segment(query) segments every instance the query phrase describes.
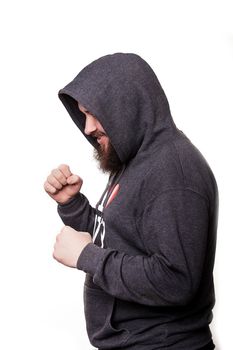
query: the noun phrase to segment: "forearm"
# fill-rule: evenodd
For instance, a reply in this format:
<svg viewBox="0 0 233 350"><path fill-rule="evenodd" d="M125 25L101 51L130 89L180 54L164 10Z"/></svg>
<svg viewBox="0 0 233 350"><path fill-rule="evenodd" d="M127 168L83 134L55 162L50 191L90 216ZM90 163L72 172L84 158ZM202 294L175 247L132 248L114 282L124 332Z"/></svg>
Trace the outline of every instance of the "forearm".
<svg viewBox="0 0 233 350"><path fill-rule="evenodd" d="M136 256L130 256L126 254L109 248L103 249L91 243L86 246L81 254L77 263L77 268L89 273L93 276L93 282L110 294L121 299L138 303L155 306L174 305L184 305L192 295L191 281L188 275L185 271L174 271L163 261L156 255L150 257L138 255Z"/></svg>
<svg viewBox="0 0 233 350"><path fill-rule="evenodd" d="M206 248L208 232L208 208L204 199L198 195L192 192L177 191L175 196L173 191L164 193L159 199L153 201L145 208L143 217L141 217L141 236L147 249L143 254L131 256L116 247L103 249L96 246L92 243L86 246L78 259L77 268L89 273L93 276L93 281L108 293L122 299L155 306L174 305L185 305L193 298L198 289L201 280L203 267L206 254ZM111 236L110 229L107 234Z"/></svg>
<svg viewBox="0 0 233 350"><path fill-rule="evenodd" d="M95 209L90 205L88 199L81 193L77 193L71 200L65 204L58 204L57 209L58 213L62 220L64 224L73 228L79 231L84 231L88 232L92 234L94 223L95 213Z"/></svg>

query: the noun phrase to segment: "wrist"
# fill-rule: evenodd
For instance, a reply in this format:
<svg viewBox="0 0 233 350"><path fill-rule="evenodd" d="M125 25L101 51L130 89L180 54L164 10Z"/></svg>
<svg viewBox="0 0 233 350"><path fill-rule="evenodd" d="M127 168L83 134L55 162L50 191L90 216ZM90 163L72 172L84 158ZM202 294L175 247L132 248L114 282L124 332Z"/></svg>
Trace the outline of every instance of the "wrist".
<svg viewBox="0 0 233 350"><path fill-rule="evenodd" d="M62 207L64 206L64 207L69 205L70 204L76 201L77 198L80 193L79 192L77 193L73 196L67 200L63 202L60 202L56 201L58 205Z"/></svg>
<svg viewBox="0 0 233 350"><path fill-rule="evenodd" d="M90 242L82 251L78 259L76 264L76 268L92 275L94 275L99 264L104 258L104 257L108 250L108 248L106 249L100 247L96 245L92 242Z"/></svg>

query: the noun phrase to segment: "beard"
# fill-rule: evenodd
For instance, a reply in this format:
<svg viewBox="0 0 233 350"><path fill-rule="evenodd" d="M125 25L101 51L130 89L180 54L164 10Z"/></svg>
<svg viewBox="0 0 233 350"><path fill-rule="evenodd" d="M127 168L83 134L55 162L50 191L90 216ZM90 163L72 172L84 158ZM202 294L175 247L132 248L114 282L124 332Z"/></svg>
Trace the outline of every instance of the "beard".
<svg viewBox="0 0 233 350"><path fill-rule="evenodd" d="M102 172L107 173L115 174L116 173L122 168L123 164L120 159L118 155L110 141L109 142L106 150L99 144L97 148L94 148L94 156L95 160L97 160L99 164L99 168Z"/></svg>

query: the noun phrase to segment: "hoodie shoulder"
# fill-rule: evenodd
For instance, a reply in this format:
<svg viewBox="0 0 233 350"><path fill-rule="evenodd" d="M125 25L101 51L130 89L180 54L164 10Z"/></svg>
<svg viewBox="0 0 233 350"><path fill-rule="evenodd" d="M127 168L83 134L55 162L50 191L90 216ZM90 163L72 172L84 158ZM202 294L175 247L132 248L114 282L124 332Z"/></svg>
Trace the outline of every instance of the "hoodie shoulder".
<svg viewBox="0 0 233 350"><path fill-rule="evenodd" d="M151 154L147 161L149 165L148 170L144 177L144 182L147 188L150 188L149 192L155 196L165 191L177 189L190 190L195 192L208 200L211 198L215 190L215 186L216 182L212 171L208 163L203 155L197 147L184 135L183 137L178 136L160 146L157 151Z"/></svg>

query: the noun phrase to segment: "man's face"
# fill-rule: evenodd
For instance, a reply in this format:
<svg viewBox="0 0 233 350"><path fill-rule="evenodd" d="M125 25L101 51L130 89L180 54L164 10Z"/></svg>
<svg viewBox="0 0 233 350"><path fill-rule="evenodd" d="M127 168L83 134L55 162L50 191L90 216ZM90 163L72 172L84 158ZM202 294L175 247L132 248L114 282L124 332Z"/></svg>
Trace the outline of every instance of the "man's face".
<svg viewBox="0 0 233 350"><path fill-rule="evenodd" d="M96 149L94 149L94 157L99 163L100 169L104 172L111 172L115 173L122 167L122 163L119 158L117 154L110 141L110 140L101 124L94 115L89 112L85 107L78 103L79 108L81 112L85 115L86 119L84 133L98 139L97 140L98 144L99 142L99 147Z"/></svg>
<svg viewBox="0 0 233 350"><path fill-rule="evenodd" d="M97 140L97 141L100 145L104 151L107 151L109 144L109 139L105 131L99 121L84 107L79 103L78 104L80 111L84 113L86 117L85 129L84 131L86 135L90 135L98 139Z"/></svg>

